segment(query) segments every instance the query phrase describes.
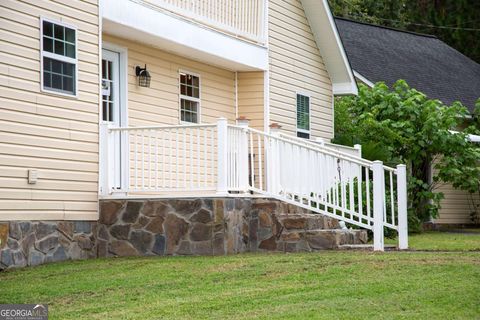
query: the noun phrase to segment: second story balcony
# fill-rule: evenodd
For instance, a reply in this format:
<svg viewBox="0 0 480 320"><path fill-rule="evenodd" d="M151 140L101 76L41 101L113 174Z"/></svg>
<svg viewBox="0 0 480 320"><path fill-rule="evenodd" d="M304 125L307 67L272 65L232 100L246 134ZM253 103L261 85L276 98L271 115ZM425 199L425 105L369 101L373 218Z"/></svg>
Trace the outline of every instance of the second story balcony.
<svg viewBox="0 0 480 320"><path fill-rule="evenodd" d="M265 43L265 12L266 0L144 0L139 2L141 2L156 9L165 10L202 24L212 28L246 40L261 44Z"/></svg>
<svg viewBox="0 0 480 320"><path fill-rule="evenodd" d="M231 70L242 71L266 70L268 65L268 54L266 46L266 11L267 0L101 0L102 33L142 43L202 62Z"/></svg>

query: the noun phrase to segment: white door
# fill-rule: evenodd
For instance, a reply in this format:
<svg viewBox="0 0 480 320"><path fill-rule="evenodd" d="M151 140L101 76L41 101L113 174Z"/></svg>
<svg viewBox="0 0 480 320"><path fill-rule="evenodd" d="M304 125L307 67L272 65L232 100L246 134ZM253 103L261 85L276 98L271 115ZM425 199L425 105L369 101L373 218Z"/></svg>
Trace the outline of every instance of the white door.
<svg viewBox="0 0 480 320"><path fill-rule="evenodd" d="M102 54L102 118L103 122L108 123L113 127L121 127L123 115L121 114L120 87L120 53L109 50L103 49ZM108 141L111 145L109 151L111 154L109 158L109 163L107 164L109 172L112 175L111 180L114 189L122 189L122 165L124 157L122 150L124 146L122 137L120 133L116 132L114 137Z"/></svg>

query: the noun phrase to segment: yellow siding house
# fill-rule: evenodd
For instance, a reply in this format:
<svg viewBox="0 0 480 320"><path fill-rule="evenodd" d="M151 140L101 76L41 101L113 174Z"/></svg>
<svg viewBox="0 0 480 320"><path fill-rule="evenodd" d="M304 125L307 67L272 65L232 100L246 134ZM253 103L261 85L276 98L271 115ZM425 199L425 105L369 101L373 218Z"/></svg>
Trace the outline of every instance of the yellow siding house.
<svg viewBox="0 0 480 320"><path fill-rule="evenodd" d="M215 199L270 198L371 229L379 201L362 211L352 202L346 203L346 184L385 177L402 185L402 169L382 168L359 158L356 149L327 146L333 135L333 96L357 93L356 84L326 0L243 0L193 1L171 0L3 0L0 7L0 266L29 265L71 258L86 258L126 252L146 253L137 247L137 228L149 229L140 239L159 250L166 241L168 249L182 244L167 231L182 225L163 216L159 227L153 226L150 199L170 199L177 215L182 211L175 199L201 198L205 211ZM115 223L135 221L127 240L109 241L104 230ZM403 219L395 220L381 222L393 228L402 228ZM375 197L385 202L385 193L378 189ZM402 199L399 195L398 215L403 212ZM119 210L124 213L120 222L114 214ZM338 183L345 185L340 191L331 187ZM24 251L13 248L15 243L23 245ZM165 227L167 234L163 241L161 232ZM188 200L195 207L197 202Z"/></svg>

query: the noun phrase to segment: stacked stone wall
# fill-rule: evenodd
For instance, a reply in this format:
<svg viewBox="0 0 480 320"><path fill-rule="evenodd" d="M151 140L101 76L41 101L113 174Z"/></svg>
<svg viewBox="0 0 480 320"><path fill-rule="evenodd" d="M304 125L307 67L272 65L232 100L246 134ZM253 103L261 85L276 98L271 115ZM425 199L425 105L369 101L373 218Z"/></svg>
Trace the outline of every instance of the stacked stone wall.
<svg viewBox="0 0 480 320"><path fill-rule="evenodd" d="M335 249L345 244L361 244L366 242L366 231L341 229L337 220L318 214L312 214L308 211L276 200L253 198L203 198L199 199L130 200L100 200L100 217L98 221L64 221L36 222L28 221L0 222L0 269L25 266L74 259L121 256L207 255L221 255L248 252L275 251L290 252L311 251L327 249Z"/></svg>

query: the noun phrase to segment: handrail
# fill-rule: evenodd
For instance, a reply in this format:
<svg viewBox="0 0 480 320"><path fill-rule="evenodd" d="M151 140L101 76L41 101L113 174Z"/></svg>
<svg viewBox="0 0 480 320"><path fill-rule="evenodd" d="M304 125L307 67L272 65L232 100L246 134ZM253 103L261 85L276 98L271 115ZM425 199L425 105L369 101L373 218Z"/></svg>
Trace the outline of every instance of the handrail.
<svg viewBox="0 0 480 320"><path fill-rule="evenodd" d="M303 141L293 141L290 139L284 138L280 136L276 136L250 127L246 129L246 130L269 137L281 141L293 144L297 146L306 148L313 151L318 151L332 156L336 156L341 159L351 161L357 164L361 165L372 166L374 162L360 158L354 158L353 156L332 150L326 150L319 146L308 145L303 143ZM245 129L241 126L229 125L229 127L240 129ZM388 169L395 170L395 169L387 167Z"/></svg>
<svg viewBox="0 0 480 320"><path fill-rule="evenodd" d="M274 135L249 127L246 128L241 126L228 124L228 127L249 131L282 141L291 143L298 146L305 147L311 150L323 152L329 155L337 156L343 160L348 160L361 165L369 166L373 166L373 161L365 159L326 147L314 142L298 138L288 135L282 133L278 136ZM178 125L154 126L123 127L109 127L108 131L120 131L143 130L161 130L191 128L201 128L216 127L218 124L182 124ZM384 169L392 172L396 172L396 169L388 166L383 165Z"/></svg>
<svg viewBox="0 0 480 320"><path fill-rule="evenodd" d="M344 156L350 159L352 157L358 159L363 162L364 165L369 165L370 167L373 165L373 161L372 161L356 156L340 151L335 150L329 146L325 146L319 143L303 139L298 138L291 135L283 134L285 133L280 133L280 136L287 137L287 139L289 139L310 145L315 148L323 149L327 149L331 152ZM393 172L396 172L396 169L388 166L383 165L384 169L385 170ZM355 148L347 146L340 145L338 146L345 147L353 149L351 150L356 150ZM331 143L330 143L326 143L324 144L335 145Z"/></svg>
<svg viewBox="0 0 480 320"><path fill-rule="evenodd" d="M217 125L215 124L185 124L183 125L178 125L156 126L149 126L127 127L111 127L110 126L109 131L122 131L141 130L162 130L188 128L201 128L214 127Z"/></svg>
<svg viewBox="0 0 480 320"><path fill-rule="evenodd" d="M336 150L332 147L327 146L327 144L332 146L335 144L327 143L322 143L300 138L290 135L283 133L279 133L280 136L295 141L309 145L315 148L319 148L326 149L332 152L347 156L348 157L355 157L363 160L368 161L368 160L352 155L348 153ZM354 148L341 145L337 145L341 147L349 148L352 150L358 150Z"/></svg>

